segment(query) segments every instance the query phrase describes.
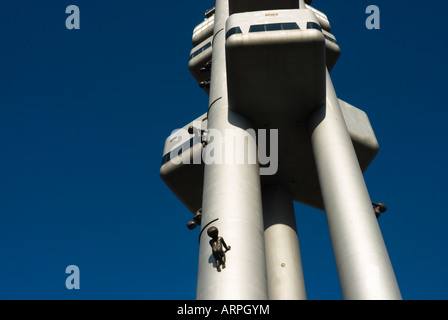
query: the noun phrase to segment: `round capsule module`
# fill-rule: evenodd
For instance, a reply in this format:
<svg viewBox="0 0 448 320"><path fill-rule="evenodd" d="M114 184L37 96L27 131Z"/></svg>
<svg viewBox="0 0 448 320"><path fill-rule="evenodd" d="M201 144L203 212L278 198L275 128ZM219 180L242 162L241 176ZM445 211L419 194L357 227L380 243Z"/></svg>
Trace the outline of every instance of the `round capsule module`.
<svg viewBox="0 0 448 320"><path fill-rule="evenodd" d="M325 38L320 29L310 28L312 24L319 25L315 14L310 10L305 9L301 10L294 10L276 10L257 12L250 12L235 14L228 19L226 26L226 43L228 86L230 108L252 119L267 121L276 118L287 121L291 120L300 121L307 117L314 110L325 103L325 77L326 67Z"/></svg>
<svg viewBox="0 0 448 320"><path fill-rule="evenodd" d="M193 76L201 88L205 91L208 96L209 92L209 87L211 75L211 66L212 54L213 50L212 45L213 37L210 37L205 40L192 49L189 58L189 62L188 67L190 72Z"/></svg>
<svg viewBox="0 0 448 320"><path fill-rule="evenodd" d="M215 12L214 7L213 9L207 10L205 14L205 20L195 27L193 33L192 39L192 43L194 47L198 46L201 42L205 41L208 38L213 35L214 27L214 20L215 16L214 15Z"/></svg>

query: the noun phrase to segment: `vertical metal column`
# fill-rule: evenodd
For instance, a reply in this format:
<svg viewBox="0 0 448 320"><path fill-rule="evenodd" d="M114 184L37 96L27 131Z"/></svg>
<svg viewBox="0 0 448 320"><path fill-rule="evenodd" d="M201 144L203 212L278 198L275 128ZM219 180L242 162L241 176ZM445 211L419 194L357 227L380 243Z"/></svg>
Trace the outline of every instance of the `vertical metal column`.
<svg viewBox="0 0 448 320"><path fill-rule="evenodd" d="M297 234L293 200L290 191L281 185L263 187L263 210L265 229L266 267L267 269L268 293L270 300L306 300L306 293L300 252L299 241Z"/></svg>
<svg viewBox="0 0 448 320"><path fill-rule="evenodd" d="M314 114L310 121L311 139L331 238L343 295L344 299L352 300L357 299L379 299L383 300L396 299L401 299L401 295L384 241L377 220L373 211L370 198L365 183L338 101L330 76L327 70L327 103Z"/></svg>
<svg viewBox="0 0 448 320"><path fill-rule="evenodd" d="M214 300L219 299L246 300L267 299L266 273L261 189L258 163L252 164L241 164L233 163L217 164L205 165L202 216L198 270L197 299ZM213 129L219 131L223 138L222 158L226 160L226 152L225 147L227 134L233 134L237 139L247 135L246 129L251 127L249 122L243 117L229 110L227 92L226 60L225 49L225 24L229 14L228 0L216 0L215 7L215 27L214 31L210 94L210 103L208 115L208 130ZM207 233L207 229L212 226L217 227L220 235L231 248L226 254L226 268L219 272L214 264L214 260ZM242 151L233 149L234 153Z"/></svg>

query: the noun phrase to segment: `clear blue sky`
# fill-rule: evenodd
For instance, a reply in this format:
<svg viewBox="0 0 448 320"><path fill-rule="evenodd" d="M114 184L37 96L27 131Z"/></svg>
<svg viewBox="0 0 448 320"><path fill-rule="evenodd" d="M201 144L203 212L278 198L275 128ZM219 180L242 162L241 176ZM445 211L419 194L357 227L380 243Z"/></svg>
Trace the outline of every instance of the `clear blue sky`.
<svg viewBox="0 0 448 320"><path fill-rule="evenodd" d="M159 174L164 140L173 131L207 111L207 97L197 85L187 69L193 27L202 21L204 10L213 6L213 1L83 0L2 0L0 6L0 299L195 299L198 251L198 230L188 231L185 224L192 216L161 181ZM381 151L365 175L372 200L385 202L390 210L379 221L404 299L447 299L448 273L448 206L446 193L448 144L446 127L448 112L446 101L447 47L446 2L433 3L428 8L423 1L316 0L314 6L327 13L342 50L342 56L332 72L333 81L339 97L367 112L380 144ZM296 211L308 299L342 299L324 213L296 204ZM73 264L80 267L82 289L69 291L65 287L65 267ZM374 3L381 9L381 29L369 31L365 26L365 8ZM81 9L81 30L65 29L65 8L72 3Z"/></svg>

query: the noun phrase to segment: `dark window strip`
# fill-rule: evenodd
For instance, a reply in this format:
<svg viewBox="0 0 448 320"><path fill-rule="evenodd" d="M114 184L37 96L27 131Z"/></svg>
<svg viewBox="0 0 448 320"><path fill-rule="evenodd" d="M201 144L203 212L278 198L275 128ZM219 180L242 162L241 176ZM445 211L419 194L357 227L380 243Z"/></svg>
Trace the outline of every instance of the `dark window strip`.
<svg viewBox="0 0 448 320"><path fill-rule="evenodd" d="M257 32L273 31L286 30L298 30L300 29L297 23L293 22L291 23L280 23L268 24L256 25L252 25L249 30L250 33Z"/></svg>
<svg viewBox="0 0 448 320"><path fill-rule="evenodd" d="M320 25L314 22L308 22L307 25L307 29L314 29L318 30L322 32ZM336 44L337 44L337 41L334 39L324 34L325 39Z"/></svg>
<svg viewBox="0 0 448 320"><path fill-rule="evenodd" d="M240 28L241 27L233 27L235 28L231 28L226 34L226 39L227 39L231 36L235 34L242 34L242 32Z"/></svg>
<svg viewBox="0 0 448 320"><path fill-rule="evenodd" d="M298 23L282 23L282 30L295 30L300 29L298 25L296 24Z"/></svg>
<svg viewBox="0 0 448 320"><path fill-rule="evenodd" d="M307 25L307 29L314 29L318 30L322 32L322 28L321 27L318 23L312 22L308 22Z"/></svg>
<svg viewBox="0 0 448 320"><path fill-rule="evenodd" d="M190 60L192 59L206 50L211 47L211 42L208 43L190 55Z"/></svg>
<svg viewBox="0 0 448 320"><path fill-rule="evenodd" d="M250 27L249 31L250 33L257 32L263 32L267 31L265 29L265 25L253 25L251 26Z"/></svg>
<svg viewBox="0 0 448 320"><path fill-rule="evenodd" d="M189 150L191 148L196 144L201 142L201 138L195 137L193 137L193 138L174 149L169 152L163 156L162 161L162 165L172 160L172 155L175 157L180 155L185 151ZM204 131L202 129L201 131L201 135L202 135Z"/></svg>
<svg viewBox="0 0 448 320"><path fill-rule="evenodd" d="M332 38L327 36L324 34L325 39L336 44L337 44L337 41L336 40Z"/></svg>

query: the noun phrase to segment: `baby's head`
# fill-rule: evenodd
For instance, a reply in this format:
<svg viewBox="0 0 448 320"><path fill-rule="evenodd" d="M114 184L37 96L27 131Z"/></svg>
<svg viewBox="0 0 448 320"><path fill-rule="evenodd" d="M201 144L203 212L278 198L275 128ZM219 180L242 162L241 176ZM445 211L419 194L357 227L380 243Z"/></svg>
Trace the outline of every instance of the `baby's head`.
<svg viewBox="0 0 448 320"><path fill-rule="evenodd" d="M211 238L216 239L218 236L219 232L217 228L213 226L211 227L207 230L207 233Z"/></svg>

